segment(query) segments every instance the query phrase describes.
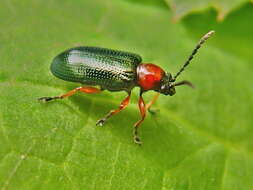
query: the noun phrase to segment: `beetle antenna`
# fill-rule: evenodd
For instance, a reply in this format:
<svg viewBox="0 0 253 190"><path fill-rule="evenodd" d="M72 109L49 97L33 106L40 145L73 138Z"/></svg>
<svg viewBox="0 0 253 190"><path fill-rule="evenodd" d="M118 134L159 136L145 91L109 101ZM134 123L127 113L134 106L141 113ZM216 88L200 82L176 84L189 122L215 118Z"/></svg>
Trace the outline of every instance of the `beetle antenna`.
<svg viewBox="0 0 253 190"><path fill-rule="evenodd" d="M210 31L203 36L200 40L197 45L192 52L188 59L184 64L177 74L175 76L172 81L173 82L175 81L177 77L181 74L182 70L183 72L186 66L187 67L192 59L193 59L194 55L198 52L199 49L205 41L215 33L215 31L211 30L213 31Z"/></svg>
<svg viewBox="0 0 253 190"><path fill-rule="evenodd" d="M184 80L179 82L178 82L172 85L172 87L177 86L186 85L192 88L196 88L195 87L190 81Z"/></svg>

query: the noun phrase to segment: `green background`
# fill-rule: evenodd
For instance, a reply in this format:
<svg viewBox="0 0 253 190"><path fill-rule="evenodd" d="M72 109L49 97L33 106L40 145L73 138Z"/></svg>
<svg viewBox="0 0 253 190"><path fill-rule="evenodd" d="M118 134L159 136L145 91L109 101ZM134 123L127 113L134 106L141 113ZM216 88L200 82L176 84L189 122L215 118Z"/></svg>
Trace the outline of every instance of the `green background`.
<svg viewBox="0 0 253 190"><path fill-rule="evenodd" d="M207 1L149 0L78 0L74 1L66 0L1 0L0 5L0 190L55 189L136 189L187 190L253 190L253 80L252 54L253 34L253 4L248 1L238 0ZM70 98L46 104L38 103L37 97L59 95L80 85L66 82L55 78L50 72L49 68L52 58L60 52L71 47L83 45L98 46L129 51L140 54L145 62L152 62L175 74L193 49L200 37L211 29L217 30L215 36L206 42L192 63L179 78L189 80L197 86L195 90L185 87L178 87L174 97L161 96L153 109L160 109L155 115L148 115L140 130L143 146L137 146L132 141L132 126L140 117L137 105L138 89L134 89L131 103L128 108L108 121L104 127L95 127L96 120L104 116L109 110L117 107L126 94L122 92L116 93L103 92L97 95L78 94ZM151 100L155 92L149 92L144 95L145 101Z"/></svg>

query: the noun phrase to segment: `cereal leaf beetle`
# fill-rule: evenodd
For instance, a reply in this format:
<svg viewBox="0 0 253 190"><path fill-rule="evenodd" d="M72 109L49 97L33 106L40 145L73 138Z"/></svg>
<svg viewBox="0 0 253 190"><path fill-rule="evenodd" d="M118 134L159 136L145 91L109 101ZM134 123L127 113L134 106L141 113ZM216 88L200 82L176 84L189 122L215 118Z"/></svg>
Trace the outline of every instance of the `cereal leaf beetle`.
<svg viewBox="0 0 253 190"><path fill-rule="evenodd" d="M77 92L90 93L98 93L104 90L113 91L126 91L128 95L121 103L117 109L111 111L101 119L97 121L96 125L102 126L107 119L123 110L129 103L132 89L137 86L140 87L140 94L138 104L141 116L141 119L134 124L134 129L133 134L135 143L141 144L140 138L138 136L138 129L140 125L144 120L146 115L146 112L157 99L160 94L168 95L172 96L176 93L175 86L187 85L193 87L192 83L186 80L176 82L177 77L181 74L193 58L201 46L215 31L210 31L202 37L197 45L192 52L188 59L174 77L169 73L166 72L158 66L150 63L142 63L142 59L139 55L132 53L121 51L97 47L92 47L86 46L73 48L65 51L54 58L51 65L51 72L58 78L68 81L77 82L88 86L82 86L74 89L60 96L48 97L42 97L38 100L46 102L56 99L62 99L71 96ZM145 91L153 90L157 92L151 102L145 105L142 95ZM94 86L99 86L99 88L95 88Z"/></svg>

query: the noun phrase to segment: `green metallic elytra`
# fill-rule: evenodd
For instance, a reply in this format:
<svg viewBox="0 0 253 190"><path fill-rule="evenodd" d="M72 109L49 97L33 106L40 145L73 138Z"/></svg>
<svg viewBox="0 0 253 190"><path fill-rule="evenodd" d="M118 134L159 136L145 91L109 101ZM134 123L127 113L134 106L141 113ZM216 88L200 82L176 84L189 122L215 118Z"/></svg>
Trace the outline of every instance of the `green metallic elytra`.
<svg viewBox="0 0 253 190"><path fill-rule="evenodd" d="M142 59L139 55L132 53L115 50L108 49L104 48L83 46L84 47L78 47L67 50L55 57L51 65L51 72L57 77L66 81L79 82L86 85L97 85L104 89L112 91L117 91L124 90L129 91L135 86L136 82L136 70L137 66L141 63Z"/></svg>

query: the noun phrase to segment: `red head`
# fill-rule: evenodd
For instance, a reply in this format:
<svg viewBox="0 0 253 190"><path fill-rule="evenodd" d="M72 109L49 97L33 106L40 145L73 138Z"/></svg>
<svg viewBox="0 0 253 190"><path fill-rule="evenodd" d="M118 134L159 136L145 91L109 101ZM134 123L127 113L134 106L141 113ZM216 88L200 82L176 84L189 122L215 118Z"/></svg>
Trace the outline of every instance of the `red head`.
<svg viewBox="0 0 253 190"><path fill-rule="evenodd" d="M171 75L170 73L166 73L163 69L156 65L152 64L140 64L137 68L137 82L143 91L154 90L163 94L167 95L171 95L171 96L175 94L175 85L172 84L173 80Z"/></svg>
<svg viewBox="0 0 253 190"><path fill-rule="evenodd" d="M175 83L176 79L190 62L193 58L193 57L201 46L214 32L215 31L211 31L202 37L190 56L183 66L179 71L174 77L169 73L167 73L162 69L158 66L153 64L142 64L138 65L137 70L137 84L141 87L142 91L154 90L158 92L163 94L172 96L176 93L175 86L186 85L193 87L193 86L190 82L185 80L177 83Z"/></svg>

